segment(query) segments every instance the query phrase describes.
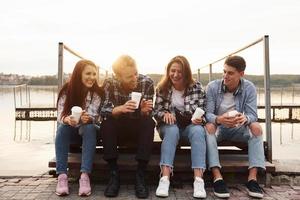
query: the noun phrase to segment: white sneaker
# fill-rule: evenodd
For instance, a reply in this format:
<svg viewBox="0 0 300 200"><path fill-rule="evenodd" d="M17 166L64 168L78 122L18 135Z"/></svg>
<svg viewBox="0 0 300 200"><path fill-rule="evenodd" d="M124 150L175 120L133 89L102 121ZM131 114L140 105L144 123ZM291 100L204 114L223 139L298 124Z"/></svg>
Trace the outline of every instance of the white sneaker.
<svg viewBox="0 0 300 200"><path fill-rule="evenodd" d="M193 182L194 190L193 197L198 198L206 198L207 194L206 196L206 193L204 186L204 182L203 179L199 177L195 177L194 184Z"/></svg>
<svg viewBox="0 0 300 200"><path fill-rule="evenodd" d="M159 184L156 191L156 196L161 197L168 197L169 193L169 188L170 182L168 176L164 176L160 178Z"/></svg>

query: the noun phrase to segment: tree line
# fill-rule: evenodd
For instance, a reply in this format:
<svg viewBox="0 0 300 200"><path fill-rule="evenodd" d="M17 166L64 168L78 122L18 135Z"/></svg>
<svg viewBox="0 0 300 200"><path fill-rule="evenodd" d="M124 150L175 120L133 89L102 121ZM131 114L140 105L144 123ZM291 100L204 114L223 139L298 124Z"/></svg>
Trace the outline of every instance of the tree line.
<svg viewBox="0 0 300 200"><path fill-rule="evenodd" d="M270 83L272 87L285 87L299 85L300 87L300 75L271 75L271 78ZM56 75L47 75L43 76L39 76L31 77L24 79L20 79L17 84L39 85L57 85L58 80ZM251 81L258 87L263 87L264 85L264 76L260 75L246 75L245 78ZM152 78L155 84L155 85L159 82L163 75L161 74L148 74L148 76ZM209 78L208 74L200 74L200 82L204 85L205 85L209 82ZM212 74L212 80L220 78L222 78L222 73L216 73ZM194 79L197 79L197 74L193 74ZM65 75L65 81L69 75ZM2 81L1 84L9 84ZM104 80L100 80L101 83ZM100 77L103 79L103 76ZM17 83L12 83L15 84Z"/></svg>

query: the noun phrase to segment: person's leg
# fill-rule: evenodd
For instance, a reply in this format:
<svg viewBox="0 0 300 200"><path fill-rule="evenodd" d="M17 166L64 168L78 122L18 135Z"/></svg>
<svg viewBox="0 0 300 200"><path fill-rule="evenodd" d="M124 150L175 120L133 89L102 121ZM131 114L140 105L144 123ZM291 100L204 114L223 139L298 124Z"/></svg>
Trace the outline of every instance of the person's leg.
<svg viewBox="0 0 300 200"><path fill-rule="evenodd" d="M79 195L82 196L89 196L91 193L91 189L89 175L91 173L96 145L96 136L97 138L96 128L94 124L85 124L87 125L82 125L79 129L80 134L81 132L82 140L82 152L81 173L82 173L79 182L80 187L79 188Z"/></svg>
<svg viewBox="0 0 300 200"><path fill-rule="evenodd" d="M160 127L158 131L160 136L162 140L161 147L161 151L160 166L161 166L163 170L162 172L162 176L166 176L170 177L170 173L172 172L173 167L173 163L175 155L177 145L180 138L180 132L178 127L175 123L171 125L164 125Z"/></svg>
<svg viewBox="0 0 300 200"><path fill-rule="evenodd" d="M249 171L247 187L249 196L258 198L262 198L263 197L263 193L257 181L257 174L258 168L266 169L265 168L265 160L263 146L262 129L259 123L255 122L250 124L249 128L251 133L250 134L251 136L248 141L249 162Z"/></svg>
<svg viewBox="0 0 300 200"><path fill-rule="evenodd" d="M261 198L263 197L263 193L258 183L257 182L257 169L260 168L265 169L264 153L263 148L262 130L259 124L260 123L255 122L255 123L250 124L250 126L242 126L234 128L233 128L228 131L232 141L244 142L248 142L248 146L249 168L249 172L247 185L248 193L251 197Z"/></svg>
<svg viewBox="0 0 300 200"><path fill-rule="evenodd" d="M206 148L205 133L205 129L200 125L190 125L185 128L185 129L182 134L183 137L187 137L191 145L191 152L192 168L194 172L194 184L193 182L194 190L193 197L198 198L206 198L206 192L204 187L203 174L204 171L206 167L205 159L206 157Z"/></svg>
<svg viewBox="0 0 300 200"><path fill-rule="evenodd" d="M93 163L94 155L96 147L96 128L94 124L87 124L81 126L79 131L82 132L82 157L81 170L79 170L83 173L91 173Z"/></svg>
<svg viewBox="0 0 300 200"><path fill-rule="evenodd" d="M117 163L117 155L118 157L117 150L118 128L118 120L113 118L108 118L101 123L100 132L101 132L104 151L104 154L103 159L107 161L110 169L110 179L108 184L105 190L104 195L107 197L116 197L118 194L120 186L120 180Z"/></svg>
<svg viewBox="0 0 300 200"><path fill-rule="evenodd" d="M206 156L206 145L205 134L205 130L202 126L198 125L188 125L184 130L182 134L183 137L187 137L191 145L191 155L192 165L192 169L201 169L204 171L206 168L206 164L205 160Z"/></svg>
<svg viewBox="0 0 300 200"><path fill-rule="evenodd" d="M260 168L265 169L265 161L263 145L262 130L262 129L259 123L257 122L253 123L251 123L249 127L251 132L251 136L248 142L249 154L249 175L248 180L254 179L255 181L256 179L257 169L252 169L255 168Z"/></svg>
<svg viewBox="0 0 300 200"><path fill-rule="evenodd" d="M143 117L139 119L137 125L134 119L131 127L133 128L139 125L138 129L137 136L136 136L138 140L137 149L136 159L138 163L136 175L135 189L135 193L138 198L147 198L149 195L149 191L145 181L145 171L149 160L151 155L154 136L154 132L155 124L154 120L150 117Z"/></svg>
<svg viewBox="0 0 300 200"><path fill-rule="evenodd" d="M104 152L103 159L109 162L109 160L116 160L118 156L117 149L117 145L118 131L117 126L118 128L118 120L113 118L108 118L101 123L100 132L102 136L103 148Z"/></svg>
<svg viewBox="0 0 300 200"><path fill-rule="evenodd" d="M77 129L71 126L63 124L59 124L58 127L56 134L55 143L56 163L56 172L57 174L61 174L63 173L67 174L67 165L68 155L71 137L71 135L76 133L77 131Z"/></svg>
<svg viewBox="0 0 300 200"><path fill-rule="evenodd" d="M58 127L56 134L55 143L56 163L56 173L59 174L58 179L58 181L56 189L56 194L60 196L69 194L68 182L67 171L67 166L68 154L70 142L71 135L75 133L77 131L76 128L69 126L70 125L59 124Z"/></svg>
<svg viewBox="0 0 300 200"><path fill-rule="evenodd" d="M221 165L220 165L218 149L217 143L217 139L216 135L217 135L219 130L216 130L216 126L211 123L207 123L205 128L207 133L206 136L207 151L207 155L208 165L209 169L211 169L214 179L218 179L223 177L222 176L220 172Z"/></svg>
<svg viewBox="0 0 300 200"><path fill-rule="evenodd" d="M249 172L248 180L252 180L250 179L256 180L257 178L257 168L260 168L265 169L265 162L263 146L262 130L260 124L257 122L253 122L255 123L251 123L249 127L247 126L243 126L235 128L233 128L228 131L232 141L244 142L248 142Z"/></svg>
<svg viewBox="0 0 300 200"><path fill-rule="evenodd" d="M148 162L150 158L152 150L154 135L155 122L154 121L151 117L141 117L137 122L134 120L131 127L132 127L134 130L135 126L138 130L137 134L138 142L137 150L136 159L138 161L140 160ZM140 127L136 127L137 126L138 126Z"/></svg>
<svg viewBox="0 0 300 200"><path fill-rule="evenodd" d="M162 140L161 149L161 156L160 161L161 173L162 175L160 179L159 184L156 191L156 196L165 197L167 197L169 193L168 194L170 182L169 180L171 174L173 170L173 163L175 155L177 145L180 138L180 134L178 126L175 124L172 125L162 125L158 130L160 136Z"/></svg>
<svg viewBox="0 0 300 200"><path fill-rule="evenodd" d="M220 141L227 136L225 132L223 137L223 130L221 126L220 126L216 129L215 125L214 125L210 123L206 125L206 134L207 154L207 158L209 166L209 169L211 169L213 177L213 185L214 193L217 197L222 198L226 198L230 197L230 194L225 182L224 181L222 175L220 171L221 165L220 165L217 141Z"/></svg>

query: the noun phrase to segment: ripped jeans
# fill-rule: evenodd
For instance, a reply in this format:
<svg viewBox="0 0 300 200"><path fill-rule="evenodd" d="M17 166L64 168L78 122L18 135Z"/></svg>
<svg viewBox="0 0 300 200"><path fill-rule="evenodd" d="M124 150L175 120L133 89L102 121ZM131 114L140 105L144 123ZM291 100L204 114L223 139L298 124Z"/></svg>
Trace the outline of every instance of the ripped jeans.
<svg viewBox="0 0 300 200"><path fill-rule="evenodd" d="M209 168L216 167L222 168L221 167L219 159L219 155L217 146L217 142L224 140L239 142L244 142L248 143L248 149L249 169L255 167L265 169L265 161L263 145L263 140L262 136L253 136L248 126L243 126L231 128L227 128L221 125L217 129L215 134L211 134L207 133L206 135L207 149L207 155Z"/></svg>
<svg viewBox="0 0 300 200"><path fill-rule="evenodd" d="M191 153L192 169L199 168L205 170L206 168L206 150L205 133L205 129L201 125L197 125L191 124L181 130L176 124L169 125L165 124L159 127L158 130L160 136L162 140L161 151L160 166L164 165L173 168L173 163L175 155L177 145L180 137L187 138L191 146Z"/></svg>

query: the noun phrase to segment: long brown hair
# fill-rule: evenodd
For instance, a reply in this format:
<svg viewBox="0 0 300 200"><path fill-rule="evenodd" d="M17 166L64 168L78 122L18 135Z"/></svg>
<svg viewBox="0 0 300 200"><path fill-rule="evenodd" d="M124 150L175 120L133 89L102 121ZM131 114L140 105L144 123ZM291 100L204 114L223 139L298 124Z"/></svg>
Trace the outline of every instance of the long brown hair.
<svg viewBox="0 0 300 200"><path fill-rule="evenodd" d="M70 114L71 109L73 106L77 106L84 107L85 101L86 96L89 90L90 91L92 96L94 92L96 93L100 96L102 96L103 92L103 88L98 85L98 79L91 88L86 88L82 82L82 73L86 66L90 65L91 66L95 67L97 70L97 66L91 61L87 60L81 60L76 63L76 64L71 76L70 80L66 83L63 86L59 93L57 101L57 105L61 96L65 94L66 98L61 116L62 117L64 117Z"/></svg>
<svg viewBox="0 0 300 200"><path fill-rule="evenodd" d="M195 82L192 77L192 74L189 62L188 61L184 56L179 56L181 55L177 56L176 56L170 60L166 68L166 72L158 84L157 87L162 93L162 94L167 95L168 91L172 86L172 84L171 80L169 76L170 72L170 67L171 67L173 63L177 63L181 65L182 66L183 76L183 81L185 89L185 93L186 93L186 89L191 85L195 83Z"/></svg>

